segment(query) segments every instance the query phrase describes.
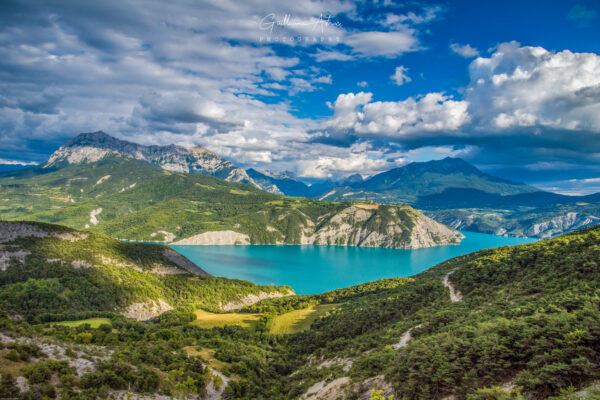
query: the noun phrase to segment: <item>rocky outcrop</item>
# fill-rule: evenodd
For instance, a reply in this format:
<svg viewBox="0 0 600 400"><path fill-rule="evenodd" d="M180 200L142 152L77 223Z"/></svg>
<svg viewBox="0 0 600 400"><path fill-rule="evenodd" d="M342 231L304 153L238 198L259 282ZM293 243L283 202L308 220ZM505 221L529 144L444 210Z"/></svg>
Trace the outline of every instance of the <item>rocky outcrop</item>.
<svg viewBox="0 0 600 400"><path fill-rule="evenodd" d="M316 383L310 387L308 389L300 398L302 400L334 400L339 398L343 393L343 388L347 386L352 380L348 377L340 377L329 382L325 381L321 381Z"/></svg>
<svg viewBox="0 0 600 400"><path fill-rule="evenodd" d="M409 207L397 206L383 206L371 205L367 206L355 205L330 216L324 216L318 220L314 232L309 236L302 239L302 244L320 244L341 245L363 247L377 247L415 249L439 245L458 244L463 237L459 232L440 224Z"/></svg>
<svg viewBox="0 0 600 400"><path fill-rule="evenodd" d="M158 301L153 301L151 300L147 302L135 303L130 304L122 313L125 317L132 318L141 321L146 321L156 317L167 311L169 311L174 308L163 300L159 299Z"/></svg>
<svg viewBox="0 0 600 400"><path fill-rule="evenodd" d="M98 208L93 210L90 212L90 224L95 225L97 225L99 222L97 218L97 217L103 210L102 208Z"/></svg>
<svg viewBox="0 0 600 400"><path fill-rule="evenodd" d="M0 246L0 271L5 271L10 264L12 260L15 260L22 264L24 261L27 255L31 254L30 252L22 250L12 251L8 250L4 250L2 246Z"/></svg>
<svg viewBox="0 0 600 400"><path fill-rule="evenodd" d="M243 245L250 244L250 239L248 235L229 230L225 231L214 231L206 232L196 235L177 241L171 244L178 245Z"/></svg>
<svg viewBox="0 0 600 400"><path fill-rule="evenodd" d="M159 230L159 231L151 233L150 236L151 238L155 238L160 236L161 234L163 237L163 241L166 243L172 242L176 237L176 235L170 232L162 230Z"/></svg>
<svg viewBox="0 0 600 400"><path fill-rule="evenodd" d="M565 232L582 228L600 222L600 218L590 215L586 215L575 212L569 212L564 215L558 216L539 222L537 222L530 226L525 231L525 235L530 236L534 236L542 238L548 238Z"/></svg>
<svg viewBox="0 0 600 400"><path fill-rule="evenodd" d="M298 234L290 241L282 232L282 228L278 229L271 225L266 225L264 229L270 233L279 232L281 238L276 244L302 244L397 248L406 249L415 249L443 245L458 244L464 236L458 232L431 219L408 206L382 206L374 204L357 204L338 211L322 215L314 220L299 210L279 215L277 219L278 224L285 227L295 223ZM205 232L171 243L177 245L244 245L252 243L249 235L230 230ZM243 226L237 226L237 229L243 230Z"/></svg>
<svg viewBox="0 0 600 400"><path fill-rule="evenodd" d="M242 298L237 301L228 303L220 306L223 311L230 311L240 309L244 307L252 305L262 300L269 298L278 298L296 294L292 291L286 293L278 292L261 292L257 295L253 294L250 294Z"/></svg>
<svg viewBox="0 0 600 400"><path fill-rule="evenodd" d="M0 221L0 243L9 242L19 238L28 237L55 237L64 240L72 241L83 240L87 238L88 234L83 232L71 231L60 232L44 229L42 224L14 221L16 222Z"/></svg>
<svg viewBox="0 0 600 400"><path fill-rule="evenodd" d="M584 206L575 205L568 208L581 208L575 211L556 209L552 207L545 209L539 209L523 212L508 212L496 210L478 210L475 214L470 210L445 210L434 212L427 212L437 221L457 229L508 236L525 237L535 237L544 239L600 223L600 216L595 205L589 205L588 209Z"/></svg>

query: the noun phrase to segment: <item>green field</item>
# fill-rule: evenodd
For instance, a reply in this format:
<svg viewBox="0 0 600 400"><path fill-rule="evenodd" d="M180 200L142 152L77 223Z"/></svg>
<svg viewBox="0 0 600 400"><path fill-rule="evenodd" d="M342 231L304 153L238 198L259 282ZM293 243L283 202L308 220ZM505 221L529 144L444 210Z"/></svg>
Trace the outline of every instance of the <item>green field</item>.
<svg viewBox="0 0 600 400"><path fill-rule="evenodd" d="M278 316L272 321L270 329L270 334L291 334L303 331L309 329L312 323L319 318L325 315L338 305L336 304L322 304L299 310L295 310Z"/></svg>
<svg viewBox="0 0 600 400"><path fill-rule="evenodd" d="M309 329L312 323L319 318L325 315L331 310L337 306L337 304L322 304L299 310L295 310L278 316L273 319L271 323L269 332L274 335L291 334L303 331ZM259 320L262 314L258 313L213 313L198 309L195 313L197 318L192 324L205 329L210 329L215 327L234 326L239 326L245 328L253 327L255 323Z"/></svg>
<svg viewBox="0 0 600 400"><path fill-rule="evenodd" d="M62 325L72 327L76 327L80 326L84 324L89 324L91 328L97 328L103 324L110 324L110 319L106 318L92 318L88 319L72 321L61 321L52 324L57 325Z"/></svg>
<svg viewBox="0 0 600 400"><path fill-rule="evenodd" d="M244 327L252 327L260 318L262 314L238 313L226 313L222 314L209 312L202 310L197 310L195 313L197 318L192 324L205 329L210 329L216 327L221 327L233 325Z"/></svg>
<svg viewBox="0 0 600 400"><path fill-rule="evenodd" d="M208 363L209 367L216 369L220 371L224 368L230 364L219 360L214 357L215 353L215 349L210 349L197 346L187 346L182 349L185 350L188 355L201 358Z"/></svg>

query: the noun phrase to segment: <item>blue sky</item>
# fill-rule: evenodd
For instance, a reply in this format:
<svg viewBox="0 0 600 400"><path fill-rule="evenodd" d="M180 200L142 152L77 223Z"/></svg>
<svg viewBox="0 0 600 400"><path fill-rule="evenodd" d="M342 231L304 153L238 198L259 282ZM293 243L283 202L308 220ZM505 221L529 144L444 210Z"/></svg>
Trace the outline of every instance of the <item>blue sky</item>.
<svg viewBox="0 0 600 400"><path fill-rule="evenodd" d="M595 1L387 1L370 2L322 1L179 1L171 3L148 1L83 3L67 0L50 3L32 0L6 1L0 7L0 162L42 162L67 139L81 132L101 130L118 137L146 144L202 145L241 165L270 170L290 170L307 179L337 178L356 173L369 175L411 162L453 156L462 157L489 173L566 193L600 192L600 53L600 4Z"/></svg>

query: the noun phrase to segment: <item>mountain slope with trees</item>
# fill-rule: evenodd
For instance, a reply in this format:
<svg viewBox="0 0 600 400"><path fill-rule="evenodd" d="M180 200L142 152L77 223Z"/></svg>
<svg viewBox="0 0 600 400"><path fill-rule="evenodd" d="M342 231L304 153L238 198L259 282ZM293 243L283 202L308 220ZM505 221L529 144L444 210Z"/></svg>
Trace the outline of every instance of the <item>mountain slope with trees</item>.
<svg viewBox="0 0 600 400"><path fill-rule="evenodd" d="M144 324L112 314L109 325L94 328L89 325L56 326L49 323L31 326L0 313L4 363L0 363L0 393L15 393L15 380L8 373L22 376L31 391L71 399L100 399L126 391L200 399L212 392L224 399L274 399L321 398L369 398L372 391L399 399L550 399L597 398L598 393L600 346L600 228L595 227L531 244L485 250L454 258L413 277L381 280L321 294L267 299L240 311L263 315L250 327L228 326L206 330L190 323L196 317L181 307ZM299 310L319 304L332 304L329 313L314 322L308 330L288 335L272 335L269 326L275 317L291 310ZM3 295L2 306L11 311L22 307L19 299ZM87 357L92 369L79 371L79 357ZM0 273L4 280L18 272L15 265ZM43 240L60 241L67 246L77 246L80 241L69 241L62 237ZM55 227L53 233L75 235L80 233ZM37 278L49 273L39 269L29 274ZM50 391L49 381L61 382ZM42 342L54 352L41 351ZM76 345L79 353L66 351ZM99 359L98 349L108 356ZM217 295L224 285L210 292Z"/></svg>
<svg viewBox="0 0 600 400"><path fill-rule="evenodd" d="M387 204L403 203L425 211L427 215L444 224L460 229L492 234L546 238L594 224L600 223L600 196L596 194L584 196L569 196L543 191L527 185L502 179L486 174L463 160L454 158L446 158L442 160L423 162L416 162L374 176L364 181L336 188L318 197L327 200L369 200Z"/></svg>
<svg viewBox="0 0 600 400"><path fill-rule="evenodd" d="M3 195L0 201L0 219L25 219L66 225L76 229L87 229L115 237L139 241L182 242L188 244L332 244L356 246L376 246L398 248L414 248L458 243L462 236L456 231L439 224L407 206L382 206L344 202L325 202L303 198L290 198L268 193L249 185L229 182L207 175L176 173L157 168L145 161L122 155L108 154L94 162L64 165L60 168L46 168L42 166L6 174L0 180Z"/></svg>
<svg viewBox="0 0 600 400"><path fill-rule="evenodd" d="M14 222L0 221L0 303L6 311L32 321L70 319L78 315L92 315L100 313L120 313L138 319L149 319L175 307L188 306L219 310L222 304L238 301L248 295L264 293L278 295L288 294L289 287L258 286L249 282L212 277L185 257L166 246L140 243L126 243L95 233L77 231L61 226L30 222Z"/></svg>

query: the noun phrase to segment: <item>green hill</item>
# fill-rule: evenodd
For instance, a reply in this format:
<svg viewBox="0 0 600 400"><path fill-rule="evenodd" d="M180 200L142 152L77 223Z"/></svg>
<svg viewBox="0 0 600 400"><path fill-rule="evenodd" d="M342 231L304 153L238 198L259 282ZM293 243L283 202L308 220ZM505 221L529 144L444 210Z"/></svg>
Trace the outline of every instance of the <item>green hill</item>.
<svg viewBox="0 0 600 400"><path fill-rule="evenodd" d="M374 176L366 180L331 190L319 198L327 200L369 200L387 204L404 203L426 211L427 215L444 224L459 229L494 234L546 238L577 229L600 222L600 205L598 195L580 196L568 196L539 190L530 186L498 178L484 173L461 159L447 158L442 160L425 162L416 162Z"/></svg>
<svg viewBox="0 0 600 400"><path fill-rule="evenodd" d="M0 185L3 193L0 199L0 218L9 220L24 219L65 225L77 229L84 229L130 240L176 242L185 238L185 244L309 244L329 244L410 248L459 243L461 236L457 232L433 221L407 206L368 206L346 202L324 202L302 198L289 198L268 193L249 185L228 182L207 175L174 173L154 167L144 161L121 155L108 155L97 161L83 164L67 165L58 169L39 167L13 172L0 177Z"/></svg>
<svg viewBox="0 0 600 400"><path fill-rule="evenodd" d="M3 342L0 391L12 388L8 373L25 377L34 391L45 391L50 381L61 382L55 389L63 398L94 399L129 391L187 398L200 393L228 399L370 398L372 389L397 399L551 399L598 398L600 346L600 227L588 229L532 244L486 250L454 258L414 277L381 280L317 295L267 299L238 311L236 318L248 312L254 323L203 329L192 313L170 311L147 323L126 320L111 313L109 325L67 323L32 326L0 315ZM10 244L38 243L27 248L45 259L58 243L79 259L79 245L92 240L86 247L98 246L97 241L119 244L106 237L67 230L51 226L52 237L16 239ZM332 305L308 329L285 335L272 334L271 324L293 310L305 310L320 304ZM88 358L95 369L76 375L78 353L63 357L61 351L39 353L42 341L54 343L49 350L74 346ZM61 270L62 277L47 276L54 262L45 260L37 270L30 269L26 274L65 284L84 277ZM129 249L128 257L146 271L155 263L162 246L132 245L150 252L151 258ZM224 280L209 292L218 297L224 292L264 289L245 283ZM21 298L6 296L3 286L2 306L9 310L23 309ZM175 290L182 305L195 296L185 285ZM24 266L14 264L0 274L4 280L17 274ZM31 298L44 297L45 285L31 286ZM120 292L108 290L105 301L119 302ZM172 274L169 279L196 279L209 281L215 279ZM53 298L72 294L65 289L53 292ZM35 229L51 229L46 225L34 224ZM72 271L91 271L70 265ZM34 254L26 256L27 263L37 258ZM108 357L98 359L98 349ZM112 250L111 258L123 253ZM166 290L159 282L157 290Z"/></svg>
<svg viewBox="0 0 600 400"><path fill-rule="evenodd" d="M417 206L436 207L446 207L447 203L458 199L464 201L480 201L472 198L472 191L477 191L500 198L513 195L541 192L537 189L524 184L509 181L486 174L461 159L448 157L444 159L426 162L415 162L373 176L363 181L357 182L322 195L320 199L333 200L342 198L360 200L372 200L384 203L404 203ZM440 199L432 196L444 194ZM450 188L453 193L447 193Z"/></svg>
<svg viewBox="0 0 600 400"><path fill-rule="evenodd" d="M124 243L100 234L76 231L65 227L40 223L0 221L0 303L9 314L19 315L30 321L73 319L78 316L120 313L138 319L145 320L177 307L202 308L219 311L222 304L238 301L248 295L288 293L289 289L255 285L249 282L212 277L189 260L166 246L140 243Z"/></svg>
<svg viewBox="0 0 600 400"><path fill-rule="evenodd" d="M249 311L284 313L291 307L305 308L306 304L337 303L336 311L313 324L311 329L288 339L273 356L280 372L247 387L230 384L231 397L252 398L269 386L279 388L263 398L293 398L308 393L329 398L358 398L377 388L397 399L540 399L555 396L562 398L596 382L600 377L598 365L600 321L599 303L600 285L600 228L589 228L583 231L532 244L481 251L452 259L412 278L383 280L313 296L268 300L251 307ZM444 284L448 280L456 295L453 300ZM232 352L221 350L223 360L233 356ZM265 367L254 363L253 374ZM590 400L599 391L588 390ZM244 353L235 355L245 360L250 356Z"/></svg>

